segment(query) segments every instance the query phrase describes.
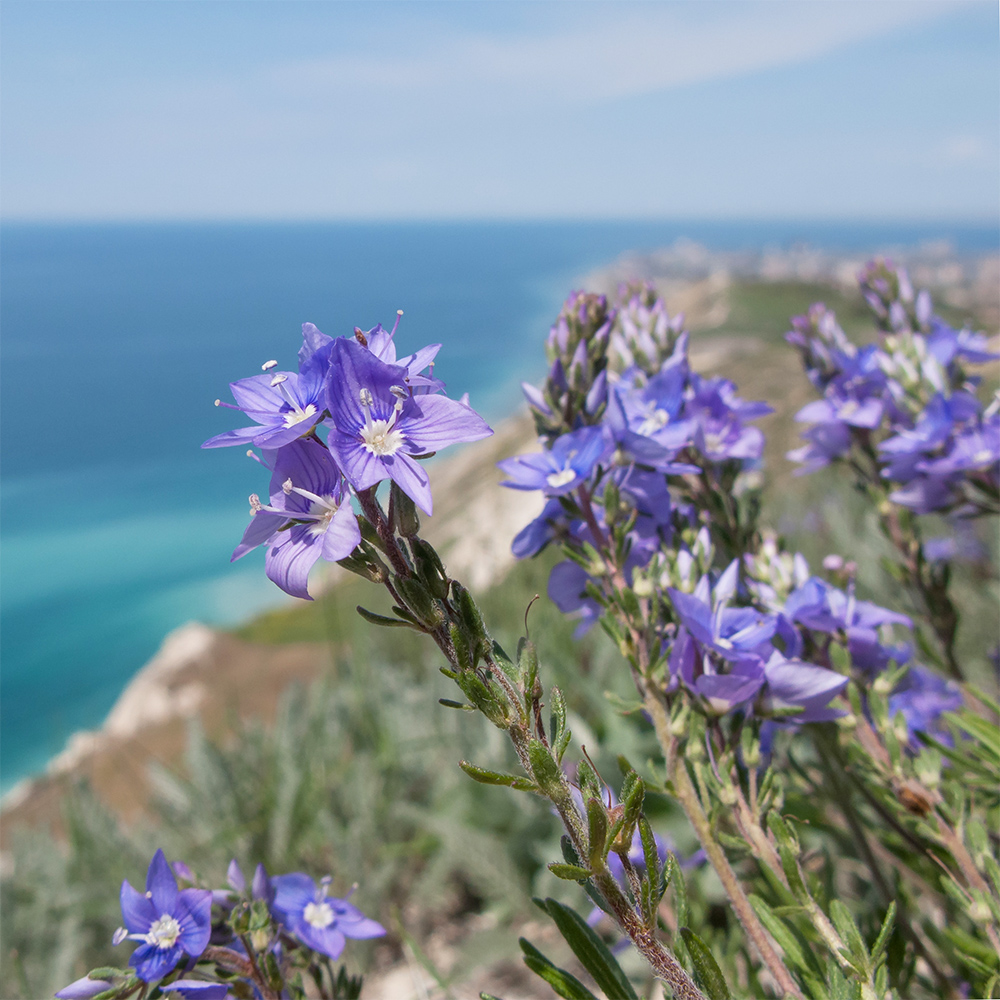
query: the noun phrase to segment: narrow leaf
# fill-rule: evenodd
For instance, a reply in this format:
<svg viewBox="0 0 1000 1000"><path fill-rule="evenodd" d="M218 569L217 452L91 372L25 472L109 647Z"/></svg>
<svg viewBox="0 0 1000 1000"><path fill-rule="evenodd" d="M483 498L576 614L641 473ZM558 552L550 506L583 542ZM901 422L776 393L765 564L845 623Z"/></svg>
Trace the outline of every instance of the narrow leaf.
<svg viewBox="0 0 1000 1000"><path fill-rule="evenodd" d="M381 615L370 611L361 606L357 606L356 610L365 620L372 624L387 627L393 627L416 628L422 631L421 627L411 622Z"/></svg>
<svg viewBox="0 0 1000 1000"><path fill-rule="evenodd" d="M680 932L689 951L698 983L711 1000L731 1000L731 995L721 971L710 951L701 939L687 927L681 927Z"/></svg>
<svg viewBox="0 0 1000 1000"><path fill-rule="evenodd" d="M634 989L608 948L600 938L575 911L550 898L545 901L547 910L574 953L607 996L616 1000L638 1000Z"/></svg>
<svg viewBox="0 0 1000 1000"><path fill-rule="evenodd" d="M554 862L547 865L548 869L557 877L564 880L581 882L586 880L591 877L591 872L587 869L578 865L558 863Z"/></svg>
<svg viewBox="0 0 1000 1000"><path fill-rule="evenodd" d="M524 954L524 961L528 968L547 982L558 995L566 1000L598 1000L582 983L569 973L555 965L529 942L524 938L520 938L519 944Z"/></svg>

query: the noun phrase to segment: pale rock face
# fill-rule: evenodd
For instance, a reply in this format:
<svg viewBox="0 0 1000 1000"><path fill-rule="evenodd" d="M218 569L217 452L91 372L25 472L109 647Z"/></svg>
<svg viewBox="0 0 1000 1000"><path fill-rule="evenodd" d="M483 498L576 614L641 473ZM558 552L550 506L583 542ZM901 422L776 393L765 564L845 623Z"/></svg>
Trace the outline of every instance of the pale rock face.
<svg viewBox="0 0 1000 1000"><path fill-rule="evenodd" d="M167 635L156 655L136 675L119 697L100 730L78 732L72 736L63 752L51 761L48 768L49 774L67 773L111 739L124 739L135 735L144 728L176 717L187 718L195 714L206 697L205 685L199 682L175 683L185 668L201 663L209 656L216 640L214 631L201 623L191 622L176 629Z"/></svg>

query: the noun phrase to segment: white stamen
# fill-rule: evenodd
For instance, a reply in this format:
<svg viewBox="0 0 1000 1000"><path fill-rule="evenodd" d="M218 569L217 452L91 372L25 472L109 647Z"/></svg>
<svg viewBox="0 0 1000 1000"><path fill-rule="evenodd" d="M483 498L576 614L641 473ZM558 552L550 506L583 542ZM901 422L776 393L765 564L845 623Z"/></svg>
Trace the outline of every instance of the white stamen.
<svg viewBox="0 0 1000 1000"><path fill-rule="evenodd" d="M359 394L360 402L363 407L368 408L372 405L374 398L370 390L365 387L361 387Z"/></svg>
<svg viewBox="0 0 1000 1000"><path fill-rule="evenodd" d="M394 385L390 387L390 392L399 399L403 400L407 399L409 394L405 388L398 385Z"/></svg>
<svg viewBox="0 0 1000 1000"><path fill-rule="evenodd" d="M316 407L311 403L306 405L305 409L296 408L284 414L284 425L286 428L291 427L308 419L316 413Z"/></svg>
<svg viewBox="0 0 1000 1000"><path fill-rule="evenodd" d="M280 374L276 374L272 379L270 383L270 387L276 387L287 380L287 376Z"/></svg>
<svg viewBox="0 0 1000 1000"><path fill-rule="evenodd" d="M164 913L160 918L153 923L144 938L145 942L165 950L173 947L181 933L180 923L172 916Z"/></svg>
<svg viewBox="0 0 1000 1000"><path fill-rule="evenodd" d="M249 497L249 501L251 509L251 513L255 514L263 508L263 507L258 494L251 494Z"/></svg>
<svg viewBox="0 0 1000 1000"><path fill-rule="evenodd" d="M221 399L216 398L213 404L217 407L221 405Z"/></svg>
<svg viewBox="0 0 1000 1000"><path fill-rule="evenodd" d="M129 935L127 928L123 927L118 927L113 934L112 941L113 946L117 946L127 939Z"/></svg>
<svg viewBox="0 0 1000 1000"><path fill-rule="evenodd" d="M303 912L303 917L306 922L317 929L324 929L334 922L335 918L334 912L328 903L324 902L307 904Z"/></svg>
<svg viewBox="0 0 1000 1000"><path fill-rule="evenodd" d="M392 456L399 450L403 443L403 435L401 431L393 428L394 417L392 421L375 420L361 428L361 438L364 445L370 453L381 456Z"/></svg>
<svg viewBox="0 0 1000 1000"><path fill-rule="evenodd" d="M275 360L270 360L265 362L261 367L264 372L268 371L276 367L278 362Z"/></svg>
<svg viewBox="0 0 1000 1000"><path fill-rule="evenodd" d="M288 478L283 482L282 487L284 493L288 495L292 492L293 486L291 478Z"/></svg>

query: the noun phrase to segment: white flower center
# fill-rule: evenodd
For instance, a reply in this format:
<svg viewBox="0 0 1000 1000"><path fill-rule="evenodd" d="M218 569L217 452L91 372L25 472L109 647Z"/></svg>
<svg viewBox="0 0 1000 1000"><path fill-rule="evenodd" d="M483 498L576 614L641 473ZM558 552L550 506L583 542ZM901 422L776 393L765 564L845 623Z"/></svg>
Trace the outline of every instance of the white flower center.
<svg viewBox="0 0 1000 1000"><path fill-rule="evenodd" d="M338 509L338 505L332 496L321 497L319 502L313 501L310 506L309 517L315 517L315 521L307 530L310 535L317 536L324 534L328 529L334 515Z"/></svg>
<svg viewBox="0 0 1000 1000"><path fill-rule="evenodd" d="M578 475L571 467L567 466L561 470L548 475L546 478L547 483L553 488L559 488L569 483Z"/></svg>
<svg viewBox="0 0 1000 1000"><path fill-rule="evenodd" d="M181 928L178 922L174 917L167 914L163 915L151 925L145 937L146 943L154 945L165 950L174 947L181 932Z"/></svg>
<svg viewBox="0 0 1000 1000"><path fill-rule="evenodd" d="M311 403L306 405L305 409L296 408L284 414L284 426L288 428L300 423L313 416L316 412L316 407Z"/></svg>
<svg viewBox="0 0 1000 1000"><path fill-rule="evenodd" d="M669 414L664 409L654 409L644 420L640 425L637 431L640 435L649 436L661 429L669 422Z"/></svg>
<svg viewBox="0 0 1000 1000"><path fill-rule="evenodd" d="M404 439L401 431L393 427L395 417L389 421L378 419L372 421L361 428L360 433L363 444L370 453L380 456L392 456L401 448Z"/></svg>
<svg viewBox="0 0 1000 1000"><path fill-rule="evenodd" d="M324 901L318 903L312 902L306 905L303 914L305 921L317 929L324 929L334 922L335 916L333 910L329 904Z"/></svg>

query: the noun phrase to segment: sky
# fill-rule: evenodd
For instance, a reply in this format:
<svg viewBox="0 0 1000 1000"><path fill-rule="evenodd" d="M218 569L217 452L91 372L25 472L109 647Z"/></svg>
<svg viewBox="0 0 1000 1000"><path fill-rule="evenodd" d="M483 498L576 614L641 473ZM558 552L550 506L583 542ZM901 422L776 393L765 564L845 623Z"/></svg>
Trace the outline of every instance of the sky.
<svg viewBox="0 0 1000 1000"><path fill-rule="evenodd" d="M453 0L445 3L332 0L5 0L0 7L0 211L7 220L706 218L886 218L995 220L1000 207L1000 14L995 0L736 0L589 0Z"/></svg>

